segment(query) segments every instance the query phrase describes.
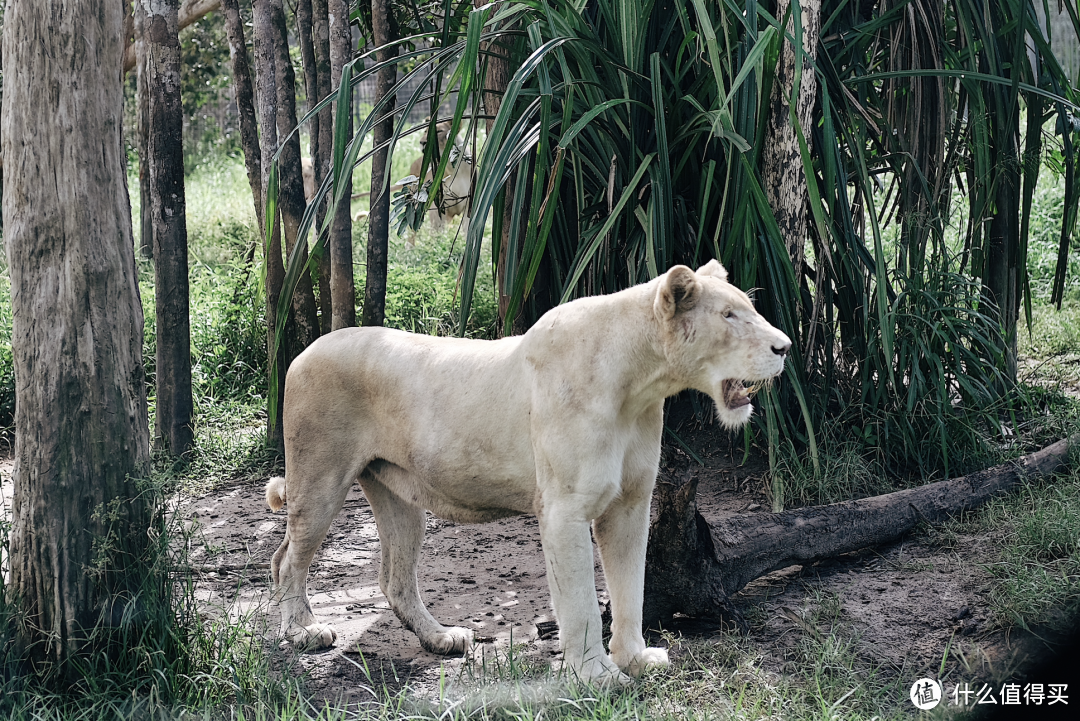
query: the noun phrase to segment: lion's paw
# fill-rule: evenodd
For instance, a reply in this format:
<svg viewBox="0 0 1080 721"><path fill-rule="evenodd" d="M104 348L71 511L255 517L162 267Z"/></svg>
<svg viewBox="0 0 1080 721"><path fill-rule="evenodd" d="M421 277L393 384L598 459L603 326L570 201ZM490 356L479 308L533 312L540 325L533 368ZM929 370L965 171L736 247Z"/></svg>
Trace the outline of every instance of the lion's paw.
<svg viewBox="0 0 1080 721"><path fill-rule="evenodd" d="M663 648L655 647L650 647L644 649L640 652L632 657L627 663L619 663L620 668L630 675L636 678L646 671L652 669L665 667L669 665L669 660L667 650Z"/></svg>
<svg viewBox="0 0 1080 721"><path fill-rule="evenodd" d="M572 670L578 681L602 687L611 687L626 686L632 683L632 679L620 670L618 666L612 662L609 656L604 655L584 663L579 667Z"/></svg>
<svg viewBox="0 0 1080 721"><path fill-rule="evenodd" d="M442 631L420 639L422 647L429 652L444 655L462 654L472 646L474 636L470 629L459 627L445 627Z"/></svg>
<svg viewBox="0 0 1080 721"><path fill-rule="evenodd" d="M333 646L337 638L337 632L332 626L319 623L314 623L305 627L293 627L289 634L289 640L297 647L306 651L323 649Z"/></svg>

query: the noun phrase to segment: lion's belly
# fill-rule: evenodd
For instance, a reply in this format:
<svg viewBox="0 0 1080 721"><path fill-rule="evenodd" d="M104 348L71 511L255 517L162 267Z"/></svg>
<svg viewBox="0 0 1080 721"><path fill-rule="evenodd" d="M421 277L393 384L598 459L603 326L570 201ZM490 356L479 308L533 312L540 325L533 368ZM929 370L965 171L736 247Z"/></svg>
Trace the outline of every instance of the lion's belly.
<svg viewBox="0 0 1080 721"><path fill-rule="evenodd" d="M514 459L501 452L486 452L483 447L466 443L457 446L416 450L403 459L377 461L369 466L369 471L396 494L414 504L429 510L438 517L464 523L484 522L508 516L532 512L535 493L535 473L530 452L524 457Z"/></svg>

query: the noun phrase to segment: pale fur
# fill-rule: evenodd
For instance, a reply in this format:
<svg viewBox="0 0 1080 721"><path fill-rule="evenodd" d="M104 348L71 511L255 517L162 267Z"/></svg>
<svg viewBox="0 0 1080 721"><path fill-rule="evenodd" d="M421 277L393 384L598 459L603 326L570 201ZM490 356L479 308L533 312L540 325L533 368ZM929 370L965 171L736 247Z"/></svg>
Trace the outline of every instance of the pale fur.
<svg viewBox="0 0 1080 721"><path fill-rule="evenodd" d="M526 335L488 341L432 337L379 328L346 329L322 337L295 360L286 380L284 423L289 516L285 539L273 558L272 571L281 603L283 634L304 646L330 646L337 632L314 619L306 595L307 568L354 481L359 480L375 514L382 550L380 585L391 607L426 649L442 653L461 652L473 642L470 629L441 626L425 608L419 596L416 573L425 524L424 509L457 522L478 522L521 513L537 514L564 662L582 679L625 682L648 667L667 664L666 651L647 647L642 634L643 580L651 495L659 463L664 398L688 387L711 394L725 423L733 427L748 421L752 407L727 408L721 388L724 379L765 380L780 374L791 341L757 314L747 296L727 282L725 269L713 260L696 272L680 265L652 281L615 294L577 300L548 311ZM612 617L610 655L604 651L594 579L590 528L599 548L611 599ZM271 479L266 494L272 508L286 498L281 479Z"/></svg>

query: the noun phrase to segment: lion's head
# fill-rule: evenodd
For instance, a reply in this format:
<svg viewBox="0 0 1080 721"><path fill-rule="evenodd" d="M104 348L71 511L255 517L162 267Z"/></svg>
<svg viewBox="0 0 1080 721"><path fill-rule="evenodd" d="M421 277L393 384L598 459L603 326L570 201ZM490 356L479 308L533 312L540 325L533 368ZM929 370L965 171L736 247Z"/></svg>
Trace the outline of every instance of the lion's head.
<svg viewBox="0 0 1080 721"><path fill-rule="evenodd" d="M785 334L772 326L755 310L749 297L728 282L726 269L717 261L713 260L695 271L685 266L676 266L660 277L653 308L663 330L665 353L672 370L685 386L707 393L714 399L720 420L731 429L746 424L752 414L751 397L760 385L781 373L792 342Z"/></svg>

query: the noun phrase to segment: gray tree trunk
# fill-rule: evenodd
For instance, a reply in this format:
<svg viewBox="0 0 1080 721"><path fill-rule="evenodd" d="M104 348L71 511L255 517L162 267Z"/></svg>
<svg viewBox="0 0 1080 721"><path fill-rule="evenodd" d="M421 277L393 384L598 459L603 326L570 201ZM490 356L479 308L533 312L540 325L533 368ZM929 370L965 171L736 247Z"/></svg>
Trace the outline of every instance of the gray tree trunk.
<svg viewBox="0 0 1080 721"><path fill-rule="evenodd" d="M227 36L230 48L230 63L233 76L234 94L238 109L241 144L250 187L252 191L260 238L264 235L264 215L262 185L262 167L250 67L248 60L243 23L239 10L238 0L222 0L221 5L224 16Z"/></svg>
<svg viewBox="0 0 1080 721"><path fill-rule="evenodd" d="M188 260L182 133L183 111L180 94L180 49L177 12L179 0L138 0L146 19L144 23L149 122L148 145L155 267L156 340L156 417L155 444L166 452L179 456L188 452L193 442Z"/></svg>
<svg viewBox="0 0 1080 721"><path fill-rule="evenodd" d="M662 471L657 485L657 516L650 528L646 565L644 618L649 624L679 613L694 617L719 617L732 614L727 601L752 580L770 572L798 564L805 564L898 539L921 521L938 522L978 506L1027 480L1053 473L1070 461L1070 452L1080 448L1080 433L1016 461L958 478L865 499L775 513L760 513L730 516L710 524L697 511L695 498L697 482L692 470Z"/></svg>
<svg viewBox="0 0 1080 721"><path fill-rule="evenodd" d="M351 169L344 173L346 186L331 226L329 242L329 254L331 262L332 319L330 329L335 330L356 325L352 235L352 221L349 202L352 186L352 174ZM344 65L352 59L352 40L349 22L348 3L344 0L327 0L330 54L330 86L327 91L339 87ZM324 156L328 170L332 154L332 134L330 142L325 144ZM348 113L343 131L346 137L352 137L352 115ZM315 0L318 5L324 0Z"/></svg>
<svg viewBox="0 0 1080 721"><path fill-rule="evenodd" d="M146 45L144 41L144 28L146 16L142 3L136 2L133 9L133 24L134 34L133 49L137 65L137 90L136 94L137 134L140 192L140 235L139 242L141 255L145 258L153 258L152 202L150 192L149 149L149 99L146 72Z"/></svg>
<svg viewBox="0 0 1080 721"><path fill-rule="evenodd" d="M269 39L274 58L276 85L276 109L277 135L280 146L279 165L279 203L287 260L291 263L294 253L299 255L298 262L307 263L307 243L298 243L298 232L306 206L303 185L299 134L293 132L297 125L295 86L295 75L289 50L287 31L282 0L270 0L271 34ZM289 362L321 335L311 275L306 269L300 276L292 296L294 324L287 336Z"/></svg>
<svg viewBox="0 0 1080 721"><path fill-rule="evenodd" d="M374 153L372 162L371 193L372 202L370 211L365 292L361 324L365 326L382 326L385 320L385 300L387 276L390 198L389 184L385 179L385 173L391 162L389 147ZM397 55L396 47L386 47L393 38L390 13L389 0L372 0L372 27L375 46L381 48L375 56L379 63L387 63ZM377 148L391 139L393 132L393 111L396 99L390 97L389 102L380 112L386 119L374 126L373 146ZM376 103L390 95L396 79L396 66L388 65L377 72Z"/></svg>
<svg viewBox="0 0 1080 721"><path fill-rule="evenodd" d="M312 49L310 71L305 57L305 77L309 88L308 111L330 93L330 58L328 18L326 0L301 0L298 6L298 25L301 8L307 3L310 15L309 28ZM309 121L309 133L314 180L317 188L326 175L332 139L332 117L330 109L324 109ZM332 329L333 301L331 282L331 258L327 251L319 259L319 277L318 298L320 333L327 333ZM321 228L324 219L326 204L321 202L317 210L317 228Z"/></svg>
<svg viewBox="0 0 1080 721"><path fill-rule="evenodd" d="M785 39L782 43L780 56L770 98L769 118L762 155L762 178L765 192L779 227L781 237L785 239L798 282L805 259L807 187L796 130L790 119L790 101L795 79L795 53L792 43ZM808 63L803 63L795 113L809 148L817 86L814 68ZM820 28L821 0L797 0L800 7L803 45L807 55L815 58ZM790 7L790 0L777 0L777 18L781 20ZM794 37L792 15L784 27Z"/></svg>
<svg viewBox="0 0 1080 721"><path fill-rule="evenodd" d="M275 339L277 310L285 274L282 256L280 214L276 212L271 216L267 213L267 191L270 170L277 147L277 113L276 70L272 46L273 26L271 14L271 0L253 0L252 7L255 64L261 151L261 199L263 219L264 255L266 266L266 306L270 387L277 389L275 398L269 399L267 423L267 445L283 451L282 411L284 396L284 384L287 365L284 343L278 345Z"/></svg>
<svg viewBox="0 0 1080 721"><path fill-rule="evenodd" d="M149 439L142 351L143 318L135 272L134 248L121 132L123 99L121 81L124 5L113 0L42 0L8 4L4 17L2 151L8 171L3 196L4 235L12 287L12 345L16 387L16 428L13 513L10 554L11 587L23 606L22 639L40 661L62 663L84 646L89 630L99 623L113 624L115 601L130 589L125 571L145 550L150 512L137 484L148 473ZM121 549L104 560L98 555L110 548Z"/></svg>

